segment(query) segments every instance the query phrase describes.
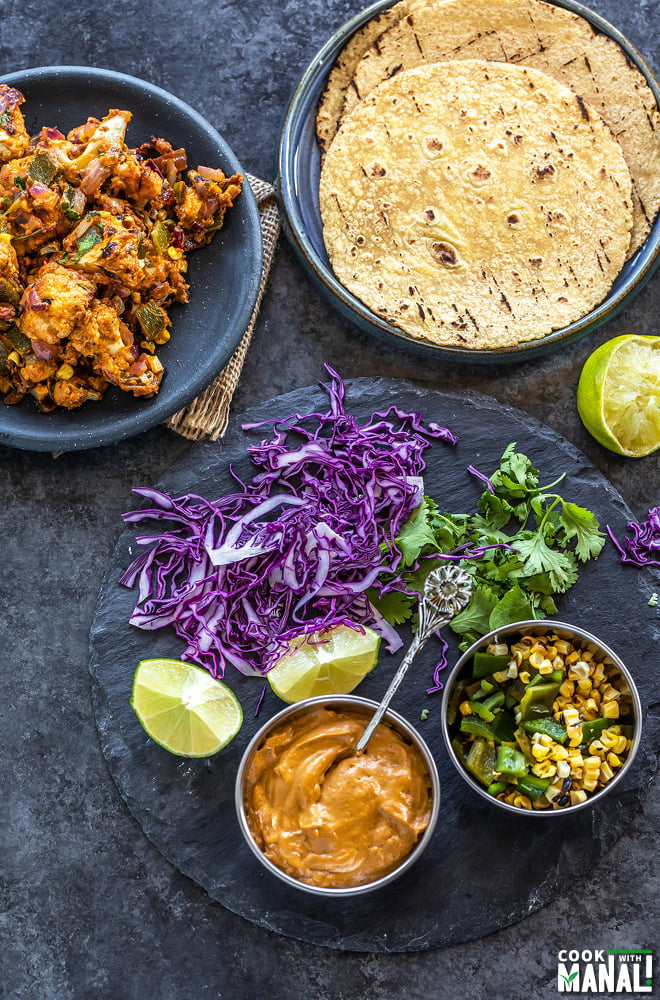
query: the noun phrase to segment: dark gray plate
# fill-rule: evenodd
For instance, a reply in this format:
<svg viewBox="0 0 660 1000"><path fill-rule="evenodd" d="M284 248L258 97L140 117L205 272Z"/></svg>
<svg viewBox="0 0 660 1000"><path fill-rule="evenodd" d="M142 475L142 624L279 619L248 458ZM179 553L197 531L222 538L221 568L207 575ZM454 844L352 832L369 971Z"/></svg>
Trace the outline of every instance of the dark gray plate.
<svg viewBox="0 0 660 1000"><path fill-rule="evenodd" d="M79 410L38 413L30 398L11 408L0 403L0 443L26 449L60 451L89 448L125 439L158 424L194 399L227 363L247 327L256 300L261 272L262 242L258 208L247 180L233 208L227 213L225 225L210 245L190 255L190 303L172 307L172 340L157 352L166 370L158 395L150 399L138 399L115 388L109 389L100 403L88 403ZM221 168L227 175L244 172L231 150L215 129L188 105L154 85L114 71L68 66L36 68L0 77L2 81L19 89L27 99L22 108L30 135L46 124L66 132L91 116L102 118L111 107L129 109L134 116L127 130L127 143L135 147L156 134L187 150L189 166L201 164Z"/></svg>
<svg viewBox="0 0 660 1000"><path fill-rule="evenodd" d="M606 298L594 309L579 320L540 339L502 348L478 350L436 345L419 340L373 313L336 279L328 259L323 240L319 200L320 156L315 129L317 106L335 59L349 38L373 16L392 5L393 0L380 0L343 26L325 45L308 66L294 92L286 113L278 150L277 183L284 230L307 273L331 304L345 319L388 343L450 360L492 363L523 360L545 353L582 337L613 318L644 285L660 262L660 216L656 221L645 243L623 267ZM660 105L660 84L642 55L618 30L597 14L573 0L549 0L589 20L595 30L612 38L620 45L630 62L639 68Z"/></svg>
<svg viewBox="0 0 660 1000"><path fill-rule="evenodd" d="M167 753L146 737L129 705L134 669L141 658L179 656L183 646L168 629L149 634L127 625L137 594L117 584L136 549L134 531L124 532L110 561L92 626L90 663L97 722L103 752L121 795L149 838L170 861L228 909L268 929L304 941L339 949L381 952L415 951L461 943L516 922L562 893L574 894L577 882L622 834L643 800L656 765L660 679L656 668L658 639L657 610L648 607L648 595L656 589L645 572L620 565L618 554L609 542L597 562L585 566L575 587L560 601L560 618L585 627L617 651L635 678L644 709L642 746L627 778L592 808L540 822L490 806L467 785L446 755L440 725L441 695L426 696L438 650L429 642L396 696L392 708L417 726L438 763L442 793L439 821L427 850L409 872L384 889L346 901L321 900L286 886L263 868L243 840L234 810L233 787L242 753L258 727L284 706L268 689L257 719L253 713L264 683L258 678L243 678L234 671L225 678L241 699L246 720L231 745L209 760L183 760ZM481 395L433 392L391 379L360 380L347 384L347 411L362 419L390 404L422 413L459 434L457 448L436 444L427 452L426 491L452 511L473 511L482 486L465 470L469 464L491 473L508 442L517 441L550 483L565 471L564 496L591 509L621 537L631 513L615 490L567 441L529 416ZM235 489L228 463L242 480L255 472L245 455L246 445L267 435L267 429L246 435L235 419L223 444L198 444L158 485L178 496L188 491L214 498ZM327 396L314 386L275 399L242 415L248 421L327 409ZM400 657L383 654L377 667L355 692L377 701L381 698ZM458 658L452 633L447 630L450 665ZM419 719L423 708L430 709L426 722Z"/></svg>

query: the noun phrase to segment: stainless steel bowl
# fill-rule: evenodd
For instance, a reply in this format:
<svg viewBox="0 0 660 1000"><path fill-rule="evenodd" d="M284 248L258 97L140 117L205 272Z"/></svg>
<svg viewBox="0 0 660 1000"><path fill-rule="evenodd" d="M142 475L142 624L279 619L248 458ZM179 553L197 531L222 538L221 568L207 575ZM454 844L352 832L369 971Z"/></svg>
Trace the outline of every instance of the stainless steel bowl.
<svg viewBox="0 0 660 1000"><path fill-rule="evenodd" d="M250 830L245 809L244 786L248 767L253 755L269 735L286 720L320 706L341 710L361 709L373 712L379 706L375 701L356 696L347 695L341 696L312 698L287 707L273 717L258 731L245 750L237 774L235 789L235 805L240 828L250 849L267 870L288 885L318 896L342 898L360 895L375 890L392 882L410 868L420 856L430 841L437 821L440 802L440 784L435 762L425 742L409 722L392 710L388 710L383 719L399 732L418 752L425 763L431 785L432 801L431 814L427 828L413 849L395 869L376 880L359 886L343 888L329 888L313 886L298 880L284 872L268 859L257 844Z"/></svg>
<svg viewBox="0 0 660 1000"><path fill-rule="evenodd" d="M442 707L442 730L448 753L454 765L467 784L492 805L514 813L537 817L555 817L574 813L599 801L620 782L631 766L640 744L642 711L639 695L630 672L615 652L595 636L582 628L563 622L548 620L534 620L520 622L492 631L473 644L460 658L452 670L445 685ZM633 704L633 744L625 761L614 777L601 789L589 795L585 802L556 809L523 809L501 801L488 793L482 784L471 776L458 758L453 747L447 719L449 702L453 691L458 681L469 672L469 667L475 652L485 649L491 642L506 641L511 637L526 634L542 634L550 630L566 640L581 640L594 646L599 653L610 658L629 686Z"/></svg>

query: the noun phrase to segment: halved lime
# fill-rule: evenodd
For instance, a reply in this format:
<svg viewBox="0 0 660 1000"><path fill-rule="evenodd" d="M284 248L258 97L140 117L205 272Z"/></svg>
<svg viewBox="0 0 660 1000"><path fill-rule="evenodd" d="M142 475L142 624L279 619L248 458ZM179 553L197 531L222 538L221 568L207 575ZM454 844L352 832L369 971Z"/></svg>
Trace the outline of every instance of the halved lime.
<svg viewBox="0 0 660 1000"><path fill-rule="evenodd" d="M290 648L266 675L274 693L287 703L294 703L315 696L347 694L353 691L361 681L376 665L381 638L370 629L360 630L341 625L325 631L295 638L290 643Z"/></svg>
<svg viewBox="0 0 660 1000"><path fill-rule="evenodd" d="M243 713L239 701L227 685L211 676L208 672L190 663L169 659L148 659L140 662L135 672L130 703L142 726L152 739L171 753L187 757L205 757L213 755L229 743L241 728Z"/></svg>
<svg viewBox="0 0 660 1000"><path fill-rule="evenodd" d="M644 457L660 447L660 337L631 335L625 335L613 339L600 346L589 356L583 367L578 386L577 399L578 412L586 428L599 443L611 451L629 457Z"/></svg>

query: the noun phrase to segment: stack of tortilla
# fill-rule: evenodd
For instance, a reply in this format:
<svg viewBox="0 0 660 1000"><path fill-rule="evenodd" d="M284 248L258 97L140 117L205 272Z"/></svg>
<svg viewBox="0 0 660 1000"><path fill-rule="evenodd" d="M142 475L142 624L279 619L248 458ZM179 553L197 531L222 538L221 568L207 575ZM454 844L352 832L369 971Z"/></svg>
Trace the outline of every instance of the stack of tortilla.
<svg viewBox="0 0 660 1000"><path fill-rule="evenodd" d="M415 337L437 344L477 349L497 349L540 338L587 314L606 297L623 264L644 242L660 206L660 112L645 79L612 38L596 33L587 21L562 7L536 0L403 0L360 29L341 53L331 73L318 111L317 132L323 155L320 201L327 251L337 278L375 313Z"/></svg>

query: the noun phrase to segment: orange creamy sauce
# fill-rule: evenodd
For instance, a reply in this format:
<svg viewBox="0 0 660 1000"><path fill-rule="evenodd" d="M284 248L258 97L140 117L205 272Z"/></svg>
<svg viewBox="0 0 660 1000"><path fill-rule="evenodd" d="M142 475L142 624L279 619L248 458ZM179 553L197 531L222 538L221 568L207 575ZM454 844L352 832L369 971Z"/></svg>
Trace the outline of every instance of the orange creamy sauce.
<svg viewBox="0 0 660 1000"><path fill-rule="evenodd" d="M285 873L309 885L334 888L353 887L369 883L393 870L411 852L429 822L431 811L431 786L427 768L419 752L387 723L380 723L363 754L355 755L355 747L371 716L359 711L335 711L320 707L286 721L268 737L254 755L247 770L245 790L246 813L251 833L268 859Z"/></svg>

